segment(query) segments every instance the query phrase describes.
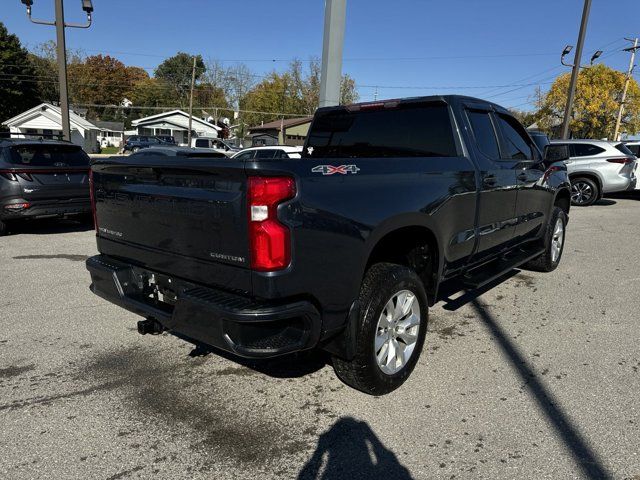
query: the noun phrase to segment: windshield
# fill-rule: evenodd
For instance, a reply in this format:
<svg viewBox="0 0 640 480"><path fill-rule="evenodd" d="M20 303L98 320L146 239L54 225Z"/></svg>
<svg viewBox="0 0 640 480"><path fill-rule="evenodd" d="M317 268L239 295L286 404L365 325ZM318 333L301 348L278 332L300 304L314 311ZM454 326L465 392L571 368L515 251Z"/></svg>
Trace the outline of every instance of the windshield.
<svg viewBox="0 0 640 480"><path fill-rule="evenodd" d="M88 166L90 160L88 156L80 147L73 145L65 145L38 144L34 145L21 145L10 147L7 157L8 163L22 166L53 167L65 167Z"/></svg>
<svg viewBox="0 0 640 480"><path fill-rule="evenodd" d="M626 155L629 155L634 156L634 154L624 143L620 143L615 145L616 149L618 149L618 150Z"/></svg>

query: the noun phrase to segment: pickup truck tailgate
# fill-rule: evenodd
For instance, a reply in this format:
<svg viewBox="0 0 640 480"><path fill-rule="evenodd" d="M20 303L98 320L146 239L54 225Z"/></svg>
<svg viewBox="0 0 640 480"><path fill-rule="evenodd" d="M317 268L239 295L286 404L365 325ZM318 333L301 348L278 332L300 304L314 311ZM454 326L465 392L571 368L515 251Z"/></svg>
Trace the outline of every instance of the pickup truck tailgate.
<svg viewBox="0 0 640 480"><path fill-rule="evenodd" d="M248 223L245 191L247 182L243 164L228 159L143 156L138 158L114 157L96 162L92 167L97 224L98 245L101 253L131 259L152 270L179 275L196 282L204 282L246 291L251 290L248 250ZM211 269L212 263L219 267Z"/></svg>

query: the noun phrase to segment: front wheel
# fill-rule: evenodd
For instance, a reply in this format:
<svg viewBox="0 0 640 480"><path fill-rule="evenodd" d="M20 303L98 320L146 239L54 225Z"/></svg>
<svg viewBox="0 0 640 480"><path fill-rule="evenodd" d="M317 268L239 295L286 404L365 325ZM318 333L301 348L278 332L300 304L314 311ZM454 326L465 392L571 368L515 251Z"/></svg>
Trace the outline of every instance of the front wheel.
<svg viewBox="0 0 640 480"><path fill-rule="evenodd" d="M565 243L567 218L566 213L558 207L554 207L550 221L545 231L544 242L545 251L542 255L527 263L524 267L531 270L546 272L550 272L556 269L561 259Z"/></svg>
<svg viewBox="0 0 640 480"><path fill-rule="evenodd" d="M354 358L349 361L337 357L333 358L334 369L341 380L354 388L371 395L383 395L396 389L404 383L416 365L423 346L427 328L428 312L427 296L421 280L414 271L401 265L386 263L379 263L372 266L365 276L359 297L360 313L357 332Z"/></svg>
<svg viewBox="0 0 640 480"><path fill-rule="evenodd" d="M579 206L589 206L599 199L600 195L600 189L596 182L587 177L579 177L571 180L571 199L572 205Z"/></svg>

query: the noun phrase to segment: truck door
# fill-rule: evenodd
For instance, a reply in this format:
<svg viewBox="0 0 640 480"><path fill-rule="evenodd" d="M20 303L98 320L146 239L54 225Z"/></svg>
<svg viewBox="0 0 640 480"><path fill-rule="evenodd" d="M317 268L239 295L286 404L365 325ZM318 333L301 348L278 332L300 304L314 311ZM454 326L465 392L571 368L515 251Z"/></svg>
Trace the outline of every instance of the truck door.
<svg viewBox="0 0 640 480"><path fill-rule="evenodd" d="M505 161L515 162L514 168L516 175L518 193L516 211L517 224L515 228L515 236L518 241L523 241L536 237L545 223L548 209L553 202L553 192L542 184L545 169L537 149L520 123L512 117L503 113L496 113L495 117L501 133L503 157Z"/></svg>
<svg viewBox="0 0 640 480"><path fill-rule="evenodd" d="M505 159L500 147L496 120L487 107L475 106L466 110L467 117L470 124L480 171L480 186L477 231L478 238L476 256L476 260L497 254L512 241L515 231L515 212L517 199L515 161Z"/></svg>

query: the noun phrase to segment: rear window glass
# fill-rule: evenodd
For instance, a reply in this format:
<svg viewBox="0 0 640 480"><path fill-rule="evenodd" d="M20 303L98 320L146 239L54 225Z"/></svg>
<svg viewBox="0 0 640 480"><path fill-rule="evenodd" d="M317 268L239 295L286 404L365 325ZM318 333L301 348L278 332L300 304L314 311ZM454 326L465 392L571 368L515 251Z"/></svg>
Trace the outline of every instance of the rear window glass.
<svg viewBox="0 0 640 480"><path fill-rule="evenodd" d="M19 145L10 148L8 154L8 162L12 164L27 166L56 166L61 167L88 166L90 160L87 154L80 148L75 146L57 145L48 145Z"/></svg>
<svg viewBox="0 0 640 480"><path fill-rule="evenodd" d="M593 156L601 153L606 150L602 148L591 144L581 144L578 143L574 144L570 144L571 154L572 157Z"/></svg>
<svg viewBox="0 0 640 480"><path fill-rule="evenodd" d="M356 157L445 157L458 156L447 105L442 104L400 104L397 108L348 112L345 108L316 113L303 153L304 157L337 157L341 158Z"/></svg>
<svg viewBox="0 0 640 480"><path fill-rule="evenodd" d="M625 144L621 143L618 144L614 146L621 152L626 155L634 155L634 154Z"/></svg>
<svg viewBox="0 0 640 480"><path fill-rule="evenodd" d="M630 145L626 147L635 155L638 156L640 156L640 145Z"/></svg>

